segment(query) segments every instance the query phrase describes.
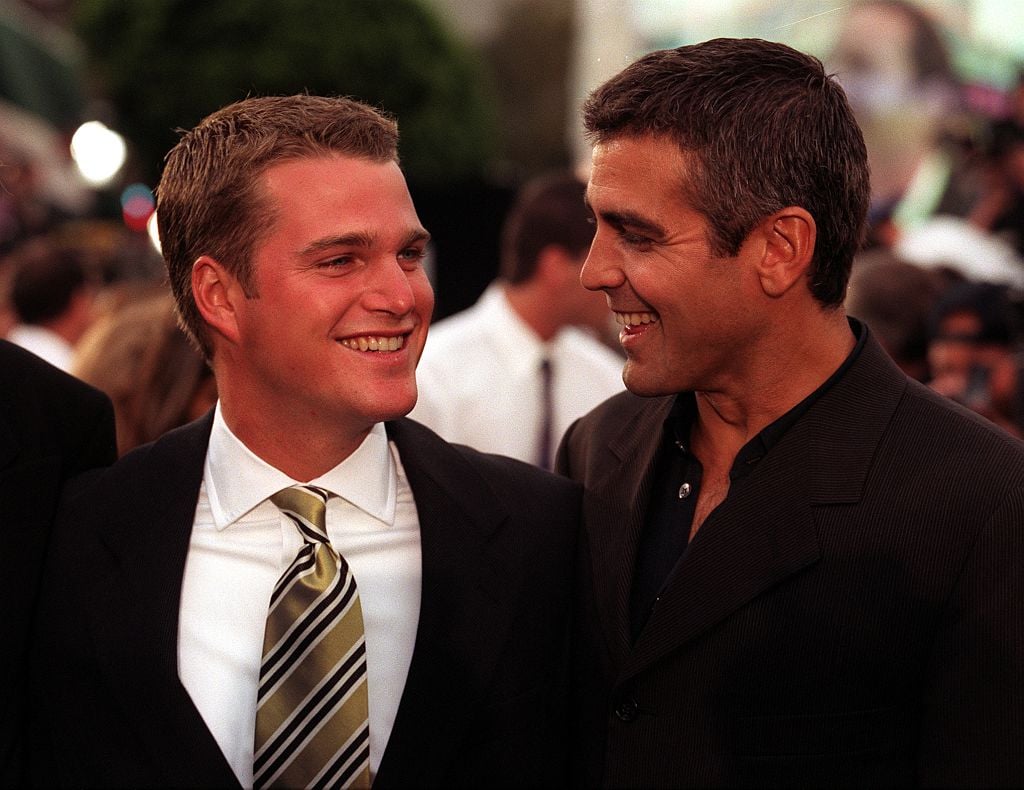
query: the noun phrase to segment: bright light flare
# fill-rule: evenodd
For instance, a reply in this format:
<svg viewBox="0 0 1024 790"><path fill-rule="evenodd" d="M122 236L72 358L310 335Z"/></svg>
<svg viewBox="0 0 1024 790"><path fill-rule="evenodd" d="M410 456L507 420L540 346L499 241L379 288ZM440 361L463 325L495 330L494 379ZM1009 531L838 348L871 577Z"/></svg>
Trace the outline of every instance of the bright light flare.
<svg viewBox="0 0 1024 790"><path fill-rule="evenodd" d="M72 136L70 147L72 156L83 178L93 187L101 187L110 183L121 169L125 162L127 151L124 138L98 121L90 121L81 125Z"/></svg>
<svg viewBox="0 0 1024 790"><path fill-rule="evenodd" d="M157 215L154 211L149 217L146 226L148 235L151 243L159 254L161 251L161 246L159 238L159 233L157 223Z"/></svg>

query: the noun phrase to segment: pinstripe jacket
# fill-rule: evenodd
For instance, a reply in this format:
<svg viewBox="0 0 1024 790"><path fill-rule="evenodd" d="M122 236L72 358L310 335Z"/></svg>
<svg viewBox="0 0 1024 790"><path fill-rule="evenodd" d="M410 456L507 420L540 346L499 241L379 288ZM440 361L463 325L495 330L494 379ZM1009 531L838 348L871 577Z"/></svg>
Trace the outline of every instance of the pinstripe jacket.
<svg viewBox="0 0 1024 790"><path fill-rule="evenodd" d="M564 775L564 717L571 583L579 510L579 486L521 463L448 444L413 420L399 420L386 426L399 451L417 504L421 530L423 574L420 618L413 658L394 726L374 787L521 786L560 780ZM183 571L213 414L126 456L111 469L80 479L65 498L46 575L34 651L32 767L33 780L40 785L224 787L238 783L179 679L176 668L178 607Z"/></svg>
<svg viewBox="0 0 1024 790"><path fill-rule="evenodd" d="M610 400L569 429L560 451L560 469L585 485L577 701L577 779L585 786L839 786L952 785L982 787L1024 784L1024 444L906 377L870 337L853 366L795 423L702 525L635 643L629 637L629 594L637 544L649 499L653 460L673 398L640 399L627 393Z"/></svg>

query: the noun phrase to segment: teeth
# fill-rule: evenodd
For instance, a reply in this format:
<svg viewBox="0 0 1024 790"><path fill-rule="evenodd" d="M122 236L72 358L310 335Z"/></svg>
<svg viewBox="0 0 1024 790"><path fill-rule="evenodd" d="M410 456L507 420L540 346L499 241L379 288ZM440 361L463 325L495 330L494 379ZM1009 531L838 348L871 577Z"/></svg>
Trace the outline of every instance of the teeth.
<svg viewBox="0 0 1024 790"><path fill-rule="evenodd" d="M364 352L368 351L379 352L393 352L399 350L404 345L404 338L399 336L376 337L374 336L365 336L356 338L345 338L338 341L347 348Z"/></svg>
<svg viewBox="0 0 1024 790"><path fill-rule="evenodd" d="M657 322L658 318L656 314L651 312L615 312L615 320L617 324L624 326L634 326Z"/></svg>

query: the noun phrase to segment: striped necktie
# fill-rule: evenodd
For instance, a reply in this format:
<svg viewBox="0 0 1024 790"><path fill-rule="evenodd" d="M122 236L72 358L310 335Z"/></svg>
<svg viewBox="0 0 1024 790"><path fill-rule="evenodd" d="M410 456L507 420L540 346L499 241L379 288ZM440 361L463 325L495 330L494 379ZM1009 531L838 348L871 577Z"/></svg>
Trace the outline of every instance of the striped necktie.
<svg viewBox="0 0 1024 790"><path fill-rule="evenodd" d="M326 531L326 503L330 493L311 486L294 486L270 498L297 527L305 543L274 588L267 619L257 701L254 768L254 787L369 787L369 734L364 629L356 582L345 560L331 547Z"/></svg>

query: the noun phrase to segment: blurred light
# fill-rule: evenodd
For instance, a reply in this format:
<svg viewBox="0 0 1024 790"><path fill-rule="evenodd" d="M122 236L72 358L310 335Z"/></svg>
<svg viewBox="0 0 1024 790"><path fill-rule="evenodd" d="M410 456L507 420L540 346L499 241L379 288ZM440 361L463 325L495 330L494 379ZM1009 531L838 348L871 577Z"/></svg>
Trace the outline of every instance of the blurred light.
<svg viewBox="0 0 1024 790"><path fill-rule="evenodd" d="M162 249L160 243L157 222L157 215L154 211L150 216L147 222L147 229L149 238L156 251L162 253Z"/></svg>
<svg viewBox="0 0 1024 790"><path fill-rule="evenodd" d="M126 160L126 145L123 137L98 121L90 121L81 125L72 136L70 148L73 159L82 175L92 186L101 187L111 182L120 170Z"/></svg>
<svg viewBox="0 0 1024 790"><path fill-rule="evenodd" d="M123 221L128 228L137 232L141 232L147 229L149 221L155 210L155 199L152 191L145 185L137 183L129 186L122 192L120 200L122 208Z"/></svg>

